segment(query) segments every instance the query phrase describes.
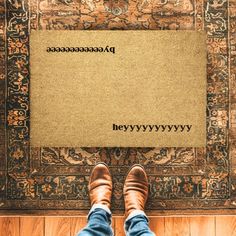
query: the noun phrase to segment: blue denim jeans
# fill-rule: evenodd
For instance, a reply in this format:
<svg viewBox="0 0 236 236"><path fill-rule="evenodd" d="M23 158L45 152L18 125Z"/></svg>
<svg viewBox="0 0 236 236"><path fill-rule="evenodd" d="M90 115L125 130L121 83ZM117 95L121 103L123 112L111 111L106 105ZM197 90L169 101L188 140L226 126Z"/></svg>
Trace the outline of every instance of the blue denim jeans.
<svg viewBox="0 0 236 236"><path fill-rule="evenodd" d="M114 235L113 231L111 227L111 213L109 209L103 205L104 206L102 206L98 204L94 206L93 206L90 211L88 217L88 221L87 226L78 233L77 236L112 236ZM127 236L155 236L155 235L150 229L148 223L148 219L143 211L133 211L128 217L125 222L124 227Z"/></svg>

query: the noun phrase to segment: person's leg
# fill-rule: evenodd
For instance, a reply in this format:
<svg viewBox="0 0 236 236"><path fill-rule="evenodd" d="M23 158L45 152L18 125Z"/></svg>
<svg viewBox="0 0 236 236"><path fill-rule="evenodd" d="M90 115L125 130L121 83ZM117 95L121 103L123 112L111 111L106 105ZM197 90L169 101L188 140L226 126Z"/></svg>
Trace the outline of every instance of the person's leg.
<svg viewBox="0 0 236 236"><path fill-rule="evenodd" d="M148 219L144 212L145 205L148 195L148 179L143 167L139 165L134 165L130 170L126 178L124 186L125 213L127 217L124 226L127 236L156 236L150 229L148 223Z"/></svg>
<svg viewBox="0 0 236 236"><path fill-rule="evenodd" d="M78 233L77 236L109 236L114 235L110 225L111 221L111 214L110 207L112 188L112 180L111 175L107 166L103 163L99 163L99 164L95 166L90 176L89 187L89 194L92 207L88 215L88 222L87 226Z"/></svg>
<svg viewBox="0 0 236 236"><path fill-rule="evenodd" d="M102 236L100 235L108 236L112 236L114 235L111 227L111 213L110 209L106 206L101 204L94 204L90 211L90 212L88 216L88 222L85 228L80 231L77 235L78 236Z"/></svg>
<svg viewBox="0 0 236 236"><path fill-rule="evenodd" d="M149 226L148 222L149 223L148 219L146 215L143 211L138 210L134 210L127 218L125 222L125 231L127 236L155 236L155 234L150 230Z"/></svg>

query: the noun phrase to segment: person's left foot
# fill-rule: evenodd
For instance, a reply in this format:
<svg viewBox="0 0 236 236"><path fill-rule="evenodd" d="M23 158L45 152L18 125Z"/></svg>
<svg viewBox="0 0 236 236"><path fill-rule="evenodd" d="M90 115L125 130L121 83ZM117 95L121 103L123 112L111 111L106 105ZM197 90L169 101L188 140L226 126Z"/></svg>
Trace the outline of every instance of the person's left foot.
<svg viewBox="0 0 236 236"><path fill-rule="evenodd" d="M111 175L108 168L105 164L101 163L100 163L96 165L92 171L90 178L89 185L89 193L90 197L91 205L96 204L102 204L106 205L110 208L111 203L112 185L112 180Z"/></svg>

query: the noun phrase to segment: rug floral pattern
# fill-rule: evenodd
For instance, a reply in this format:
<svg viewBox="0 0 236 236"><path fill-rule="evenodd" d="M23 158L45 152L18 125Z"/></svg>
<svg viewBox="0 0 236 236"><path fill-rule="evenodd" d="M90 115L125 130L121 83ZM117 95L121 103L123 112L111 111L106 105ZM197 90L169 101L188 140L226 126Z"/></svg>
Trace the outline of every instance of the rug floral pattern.
<svg viewBox="0 0 236 236"><path fill-rule="evenodd" d="M168 210L189 210L193 213L197 210L209 210L233 212L236 207L236 2L232 0L75 0L6 0L0 2L0 136L0 209L4 210L11 209L16 210L23 209L45 210L49 209L60 210L88 210L90 206L87 187L90 171L97 162L104 161L109 165L113 174L114 191L112 199L112 206L115 212L124 208L122 193L123 182L127 171L132 164L137 163L144 165L149 176L150 192L147 206L148 212L168 212ZM205 30L207 34L207 51L208 55L207 74L207 105L206 109L207 119L207 141L206 148L154 148L120 148L52 147L30 148L30 65L29 36L31 31L36 30L109 30Z"/></svg>

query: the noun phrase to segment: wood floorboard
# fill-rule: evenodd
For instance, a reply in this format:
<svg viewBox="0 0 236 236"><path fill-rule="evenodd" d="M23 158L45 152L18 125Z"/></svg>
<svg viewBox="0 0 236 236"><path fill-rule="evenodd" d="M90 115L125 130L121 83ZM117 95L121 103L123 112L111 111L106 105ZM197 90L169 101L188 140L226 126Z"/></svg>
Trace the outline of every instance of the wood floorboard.
<svg viewBox="0 0 236 236"><path fill-rule="evenodd" d="M45 218L43 217L20 217L20 226L19 230L20 232L20 236L44 236L44 230L45 228L44 224Z"/></svg>
<svg viewBox="0 0 236 236"><path fill-rule="evenodd" d="M0 217L0 236L21 236L19 235L20 223L20 218L18 217Z"/></svg>
<svg viewBox="0 0 236 236"><path fill-rule="evenodd" d="M199 217L191 217L190 220L190 235L193 236L215 236L215 218L214 216L210 217L201 216Z"/></svg>
<svg viewBox="0 0 236 236"><path fill-rule="evenodd" d="M236 236L236 216L194 216L190 217L149 217L149 224L152 231L158 236ZM0 236L74 236L87 224L87 217L78 217L0 217ZM115 236L124 236L124 217L114 217L112 221L112 227L113 227Z"/></svg>
<svg viewBox="0 0 236 236"><path fill-rule="evenodd" d="M236 236L236 216L230 216L232 217L224 216L216 216L216 236Z"/></svg>
<svg viewBox="0 0 236 236"><path fill-rule="evenodd" d="M70 217L45 217L45 235L43 236L70 236Z"/></svg>
<svg viewBox="0 0 236 236"><path fill-rule="evenodd" d="M87 217L71 217L70 220L70 236L76 236L77 233L86 226L87 222Z"/></svg>
<svg viewBox="0 0 236 236"><path fill-rule="evenodd" d="M165 220L165 236L190 236L190 221L189 217L166 217Z"/></svg>
<svg viewBox="0 0 236 236"><path fill-rule="evenodd" d="M163 217L150 217L149 222L150 229L158 236L164 236L165 234L165 218Z"/></svg>
<svg viewBox="0 0 236 236"><path fill-rule="evenodd" d="M125 236L124 229L124 221L125 221L124 217L118 217L113 219L114 223L114 232L115 236Z"/></svg>

